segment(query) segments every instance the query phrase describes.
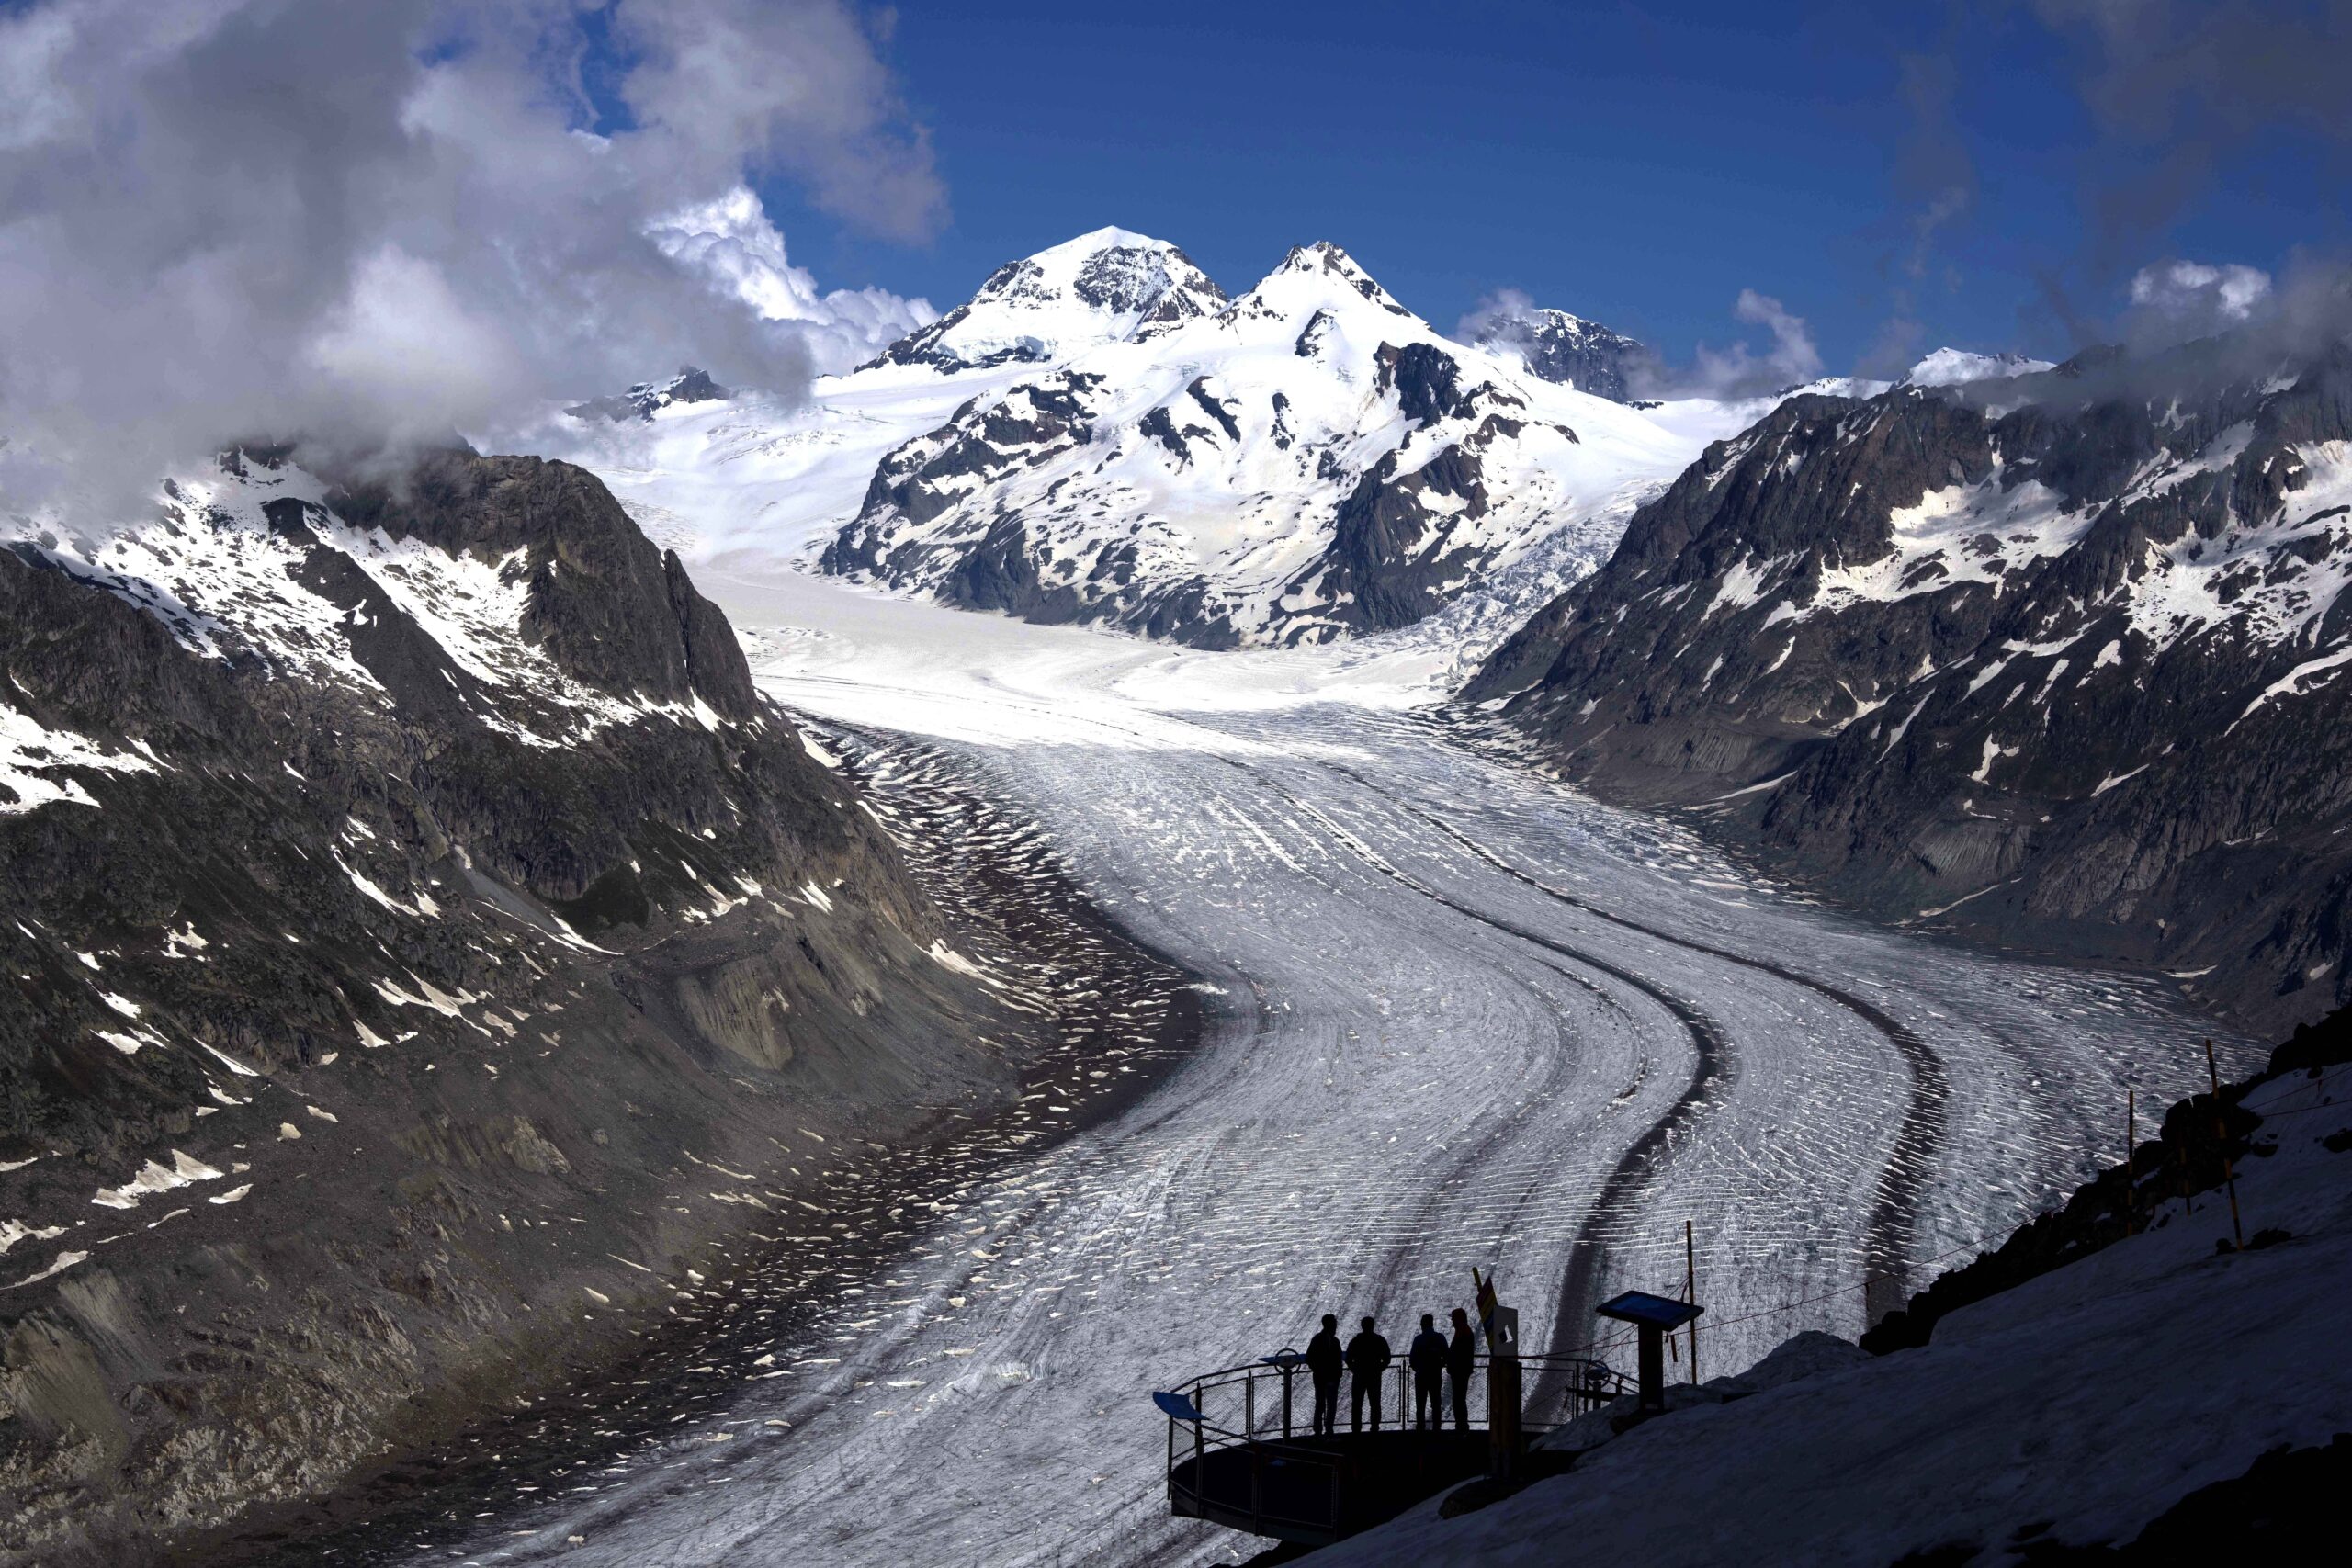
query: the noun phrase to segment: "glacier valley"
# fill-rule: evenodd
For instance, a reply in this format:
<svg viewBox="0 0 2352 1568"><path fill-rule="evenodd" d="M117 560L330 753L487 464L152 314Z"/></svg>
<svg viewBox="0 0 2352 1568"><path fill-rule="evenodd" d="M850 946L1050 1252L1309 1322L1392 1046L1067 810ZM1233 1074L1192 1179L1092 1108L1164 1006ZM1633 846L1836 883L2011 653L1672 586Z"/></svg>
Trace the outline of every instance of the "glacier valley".
<svg viewBox="0 0 2352 1568"><path fill-rule="evenodd" d="M2157 982L1998 960L1850 920L1726 863L1669 821L1602 807L1450 731L1428 707L1453 662L1404 637L1332 649L1214 655L943 609L802 573L705 569L697 576L744 632L757 679L876 784L947 773L1031 827L1107 912L1193 975L1209 1007L1202 1043L1121 1109L1049 1145L1001 1151L987 1178L930 1191L913 1236L858 1278L726 1280L746 1303L797 1292L799 1311L772 1340L725 1337L654 1438L615 1438L605 1461L559 1482L519 1461L455 1517L344 1537L335 1560L662 1564L797 1562L1217 1562L1248 1554L1241 1537L1167 1516L1153 1387L1303 1341L1325 1310L1396 1323L1468 1301L1472 1266L1493 1270L1536 1337L1565 1349L1590 1339L1592 1304L1618 1288L1679 1285L1683 1221L1694 1223L1709 1371L1732 1371L1805 1327L1844 1334L2102 1163L2127 1083L2161 1103L2202 1074L2193 1022Z"/></svg>

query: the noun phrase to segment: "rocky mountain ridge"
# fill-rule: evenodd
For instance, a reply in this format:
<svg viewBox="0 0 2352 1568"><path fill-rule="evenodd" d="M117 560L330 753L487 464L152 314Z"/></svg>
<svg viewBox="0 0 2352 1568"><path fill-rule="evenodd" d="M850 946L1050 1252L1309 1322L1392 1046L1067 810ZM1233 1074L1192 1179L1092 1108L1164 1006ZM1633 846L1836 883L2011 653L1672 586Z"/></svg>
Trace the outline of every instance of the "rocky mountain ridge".
<svg viewBox="0 0 2352 1568"><path fill-rule="evenodd" d="M1490 660L1464 695L1534 738L1569 775L1623 799L1692 807L1853 902L1897 919L2176 970L2202 998L2265 1027L2299 1022L2342 1004L2352 865L2340 843L2348 811L2343 671L2352 661L2352 606L2340 603L2352 533L2352 351L2336 343L2285 359L2211 340L2153 358L2092 354L2051 372L1939 389L1901 387L1866 400L1799 396L1706 455L1634 519L1608 566L1562 596Z"/></svg>
<svg viewBox="0 0 2352 1568"><path fill-rule="evenodd" d="M530 1383L537 1370L627 1344L631 1314L665 1298L699 1246L740 1229L828 1162L826 1139L916 1136L946 1106L982 1107L1005 1092L1033 1020L967 958L856 793L756 691L727 621L584 471L559 463L447 451L387 478L331 480L251 448L168 486L153 519L83 542L52 523L0 549L0 956L13 999L0 1028L0 1561L137 1561L175 1535L331 1484L371 1456Z"/></svg>
<svg viewBox="0 0 2352 1568"><path fill-rule="evenodd" d="M1635 395L1631 378L1655 355L1637 340L1566 311L1545 307L1491 312L1468 340L1477 347L1516 357L1531 375L1616 401L1630 402Z"/></svg>
<svg viewBox="0 0 2352 1568"><path fill-rule="evenodd" d="M1899 378L1897 384L1919 387L1941 387L2037 374L2056 368L2056 364L2010 351L1987 355L1946 346L1925 355Z"/></svg>

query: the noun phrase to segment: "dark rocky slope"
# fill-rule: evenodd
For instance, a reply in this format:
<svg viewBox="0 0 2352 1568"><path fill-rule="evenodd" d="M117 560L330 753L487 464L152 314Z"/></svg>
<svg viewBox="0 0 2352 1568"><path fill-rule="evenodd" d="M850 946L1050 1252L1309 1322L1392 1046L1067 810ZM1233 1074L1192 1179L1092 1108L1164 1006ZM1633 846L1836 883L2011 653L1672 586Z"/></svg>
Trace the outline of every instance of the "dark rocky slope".
<svg viewBox="0 0 2352 1568"><path fill-rule="evenodd" d="M430 457L397 484L322 489L278 458L232 457L224 474L175 489L165 517L91 549L51 538L0 552L0 1562L128 1562L254 1505L326 1488L361 1462L628 1342L633 1313L660 1309L697 1246L758 1221L829 1163L829 1140L899 1140L1002 1094L1031 1025L942 954L946 931L845 780L811 760L785 716L757 694L724 618L582 469L458 452Z"/></svg>
<svg viewBox="0 0 2352 1568"><path fill-rule="evenodd" d="M2264 1028L2315 1018L2352 994L2344 962L2352 905L2352 728L2345 724L2352 605L2338 597L2352 560L2352 353L2340 344L2293 357L2212 341L2147 361L2092 355L2049 374L1860 400L1799 396L1705 457L1635 517L1607 567L1561 597L1491 660L1464 694L1531 736L1570 775L1620 800L1697 807L1778 863L1884 916L2184 973L2204 998Z"/></svg>

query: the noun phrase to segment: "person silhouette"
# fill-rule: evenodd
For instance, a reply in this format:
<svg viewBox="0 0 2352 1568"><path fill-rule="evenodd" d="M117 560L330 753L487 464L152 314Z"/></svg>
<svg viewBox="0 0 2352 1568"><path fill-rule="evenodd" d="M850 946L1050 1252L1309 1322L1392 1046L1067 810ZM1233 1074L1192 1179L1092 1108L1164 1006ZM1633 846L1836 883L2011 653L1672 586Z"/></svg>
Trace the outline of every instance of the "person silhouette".
<svg viewBox="0 0 2352 1568"><path fill-rule="evenodd" d="M1477 1353L1476 1342L1464 1310L1458 1307L1452 1311L1453 1336L1446 1350L1445 1360L1450 1384L1451 1401L1456 1431L1466 1431L1468 1390Z"/></svg>
<svg viewBox="0 0 2352 1568"><path fill-rule="evenodd" d="M1346 1350L1346 1364L1351 1374L1351 1429L1362 1430L1365 1404L1369 1401L1374 1431L1381 1428L1381 1383L1383 1375L1394 1359L1387 1340L1374 1331L1374 1319L1369 1314L1362 1319L1361 1332L1349 1341Z"/></svg>
<svg viewBox="0 0 2352 1568"><path fill-rule="evenodd" d="M1313 1379L1314 1392L1313 1434L1317 1436L1335 1435L1337 1407L1344 1356L1337 1330L1339 1321L1335 1314L1323 1315L1321 1331L1310 1339L1304 1357Z"/></svg>
<svg viewBox="0 0 2352 1568"><path fill-rule="evenodd" d="M1420 1330L1408 1346L1408 1359L1414 1377L1414 1425L1416 1430L1437 1430L1442 1428L1442 1378L1447 1363L1448 1347L1445 1337L1436 1330L1433 1314L1423 1314Z"/></svg>

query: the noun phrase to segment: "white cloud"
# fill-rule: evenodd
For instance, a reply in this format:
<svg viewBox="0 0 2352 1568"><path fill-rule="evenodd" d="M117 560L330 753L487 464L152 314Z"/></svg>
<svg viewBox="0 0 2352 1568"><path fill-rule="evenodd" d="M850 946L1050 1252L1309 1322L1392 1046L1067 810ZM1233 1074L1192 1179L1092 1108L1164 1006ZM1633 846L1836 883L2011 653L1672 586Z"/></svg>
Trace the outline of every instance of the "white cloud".
<svg viewBox="0 0 2352 1568"><path fill-rule="evenodd" d="M1530 335L1538 309L1530 294L1515 288L1502 288L1483 295L1472 310L1458 320L1453 336L1461 343L1495 342L1510 347L1523 343Z"/></svg>
<svg viewBox="0 0 2352 1568"><path fill-rule="evenodd" d="M1778 299L1744 288L1735 302L1734 314L1740 322L1766 328L1771 341L1761 352L1747 342L1734 343L1726 351L1702 344L1689 371L1657 370L1652 382L1642 389L1647 395L1734 399L1768 394L1819 378L1824 365L1806 321L1792 312Z"/></svg>
<svg viewBox="0 0 2352 1568"><path fill-rule="evenodd" d="M763 321L794 323L804 331L817 369L830 373L846 369L869 357L884 345L936 319L937 312L925 299L908 299L877 288L821 290L808 270L789 264L784 238L752 189L740 186L715 200L692 205L654 220L646 231L666 257L705 278L716 290L746 305Z"/></svg>
<svg viewBox="0 0 2352 1568"><path fill-rule="evenodd" d="M350 444L480 430L541 402L605 392L692 360L727 382L794 394L813 370L895 335L929 309L877 290L820 292L750 193L759 179L791 179L818 205L888 235L917 233L938 219L942 194L921 130L910 126L858 13L844 0L617 0L609 11L628 122L594 135L581 83L584 10L564 0L38 0L0 14L0 513L34 504L40 485L109 478L125 505L163 470L245 434L309 434ZM695 230L681 215L715 209L728 223Z"/></svg>
<svg viewBox="0 0 2352 1568"><path fill-rule="evenodd" d="M2182 260L2170 260L2142 268L2132 279L2129 293L2133 309L2197 332L2219 331L2245 322L2270 299L2273 280L2267 272L2244 264L2210 265Z"/></svg>
<svg viewBox="0 0 2352 1568"><path fill-rule="evenodd" d="M513 363L514 349L496 323L476 317L438 267L390 244L357 265L346 299L322 319L309 347L311 362L329 380L341 386L367 388L388 407L429 406L447 399L461 406L478 406L516 379L521 368ZM453 387L452 375L465 378Z"/></svg>

